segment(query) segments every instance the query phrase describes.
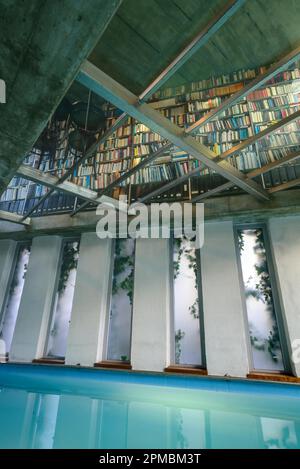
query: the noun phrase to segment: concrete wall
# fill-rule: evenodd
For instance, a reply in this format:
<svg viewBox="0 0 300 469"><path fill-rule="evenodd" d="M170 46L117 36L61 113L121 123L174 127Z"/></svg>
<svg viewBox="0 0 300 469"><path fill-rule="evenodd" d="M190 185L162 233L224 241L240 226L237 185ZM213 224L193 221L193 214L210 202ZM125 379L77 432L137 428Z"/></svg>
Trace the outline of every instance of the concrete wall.
<svg viewBox="0 0 300 469"><path fill-rule="evenodd" d="M232 221L218 223L206 223L204 245L200 252L202 277L204 321L207 369L209 374L214 375L246 376L249 370L246 331L241 293Z"/></svg>
<svg viewBox="0 0 300 469"><path fill-rule="evenodd" d="M300 281L300 216L293 216L295 217L274 218L269 221L269 229L274 260L277 273L277 280L281 297L283 309L285 325L286 326L288 347L291 356L293 350L298 350L297 357L297 363L292 364L294 373L300 377Z"/></svg>
<svg viewBox="0 0 300 469"><path fill-rule="evenodd" d="M110 276L112 256L111 250L112 246L111 239L100 240L95 233L92 233L84 233L81 238L79 257L76 282L68 341L66 360L66 364L78 364L92 366L95 362L105 359L106 345L106 334L108 319L108 291L110 283Z"/></svg>
<svg viewBox="0 0 300 469"><path fill-rule="evenodd" d="M131 361L133 369L140 370L161 371L172 361L173 331L173 321L170 309L170 259L169 240L163 239L137 239L136 246L133 311L132 330Z"/></svg>
<svg viewBox="0 0 300 469"><path fill-rule="evenodd" d="M12 342L10 356L10 361L22 361L27 362L43 356L53 298L60 256L61 244L61 238L57 236L45 236L43 237L37 237L33 239L29 264L20 305L18 317Z"/></svg>
<svg viewBox="0 0 300 469"><path fill-rule="evenodd" d="M214 375L246 376L249 370L247 324L244 312L234 236L233 223L229 221L215 222L206 222L204 246L201 250L201 261L207 373ZM159 239L138 239L136 245L131 355L133 370L161 371L169 364L174 362L174 329L172 307L169 240ZM112 244L110 240L99 240L94 232L82 234L76 284L66 357L66 364L91 365L106 358L106 353L112 261ZM33 239L31 255L10 355L12 361L30 361L43 355L59 262L61 237L55 236L40 236ZM294 344L300 348L300 239L300 216L269 219L270 238L286 330L288 334L287 340L290 354ZM15 241L1 240L0 245L0 307L4 302L15 251ZM300 377L300 365L296 362L293 371Z"/></svg>

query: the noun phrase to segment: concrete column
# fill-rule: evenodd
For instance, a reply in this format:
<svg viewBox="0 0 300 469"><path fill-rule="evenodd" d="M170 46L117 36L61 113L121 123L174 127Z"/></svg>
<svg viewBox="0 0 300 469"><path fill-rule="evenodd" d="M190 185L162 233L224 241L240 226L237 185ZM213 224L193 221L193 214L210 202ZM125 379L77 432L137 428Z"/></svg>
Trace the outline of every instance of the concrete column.
<svg viewBox="0 0 300 469"><path fill-rule="evenodd" d="M106 341L108 317L109 291L111 276L112 252L112 244L110 239L99 239L95 232L84 233L81 238L80 249L73 305L68 340L66 356L66 363L74 365L79 364L92 367L95 362L105 359L106 355Z"/></svg>
<svg viewBox="0 0 300 469"><path fill-rule="evenodd" d="M6 297L7 290L9 287L9 282L11 277L11 273L14 262L15 256L16 242L11 240L0 240L0 324L1 322L1 311L3 310L4 304Z"/></svg>
<svg viewBox="0 0 300 469"><path fill-rule="evenodd" d="M225 222L214 222L205 224L205 234L204 245L200 253L201 261L205 338L207 367L209 375L216 375L245 376L249 371L248 356L248 348L246 336L246 325L243 307L236 252L234 238L233 225L231 221Z"/></svg>
<svg viewBox="0 0 300 469"><path fill-rule="evenodd" d="M131 359L132 367L136 370L163 371L164 367L170 364L173 349L173 322L170 305L170 259L169 240L163 239L137 239L136 244L134 289L132 335Z"/></svg>
<svg viewBox="0 0 300 469"><path fill-rule="evenodd" d="M52 310L53 298L59 264L61 247L61 238L57 236L41 236L33 239L29 263L17 320L10 355L10 361L20 361L27 362L43 356L46 337L48 329L49 319Z"/></svg>
<svg viewBox="0 0 300 469"><path fill-rule="evenodd" d="M287 345L291 356L293 350L298 349L298 363L292 363L293 371L297 376L300 376L300 291L299 287L300 283L300 241L299 237L300 227L300 216L292 216L294 217L275 218L269 219L269 230L275 266L275 270L277 274L277 280L283 308L283 317L287 334Z"/></svg>

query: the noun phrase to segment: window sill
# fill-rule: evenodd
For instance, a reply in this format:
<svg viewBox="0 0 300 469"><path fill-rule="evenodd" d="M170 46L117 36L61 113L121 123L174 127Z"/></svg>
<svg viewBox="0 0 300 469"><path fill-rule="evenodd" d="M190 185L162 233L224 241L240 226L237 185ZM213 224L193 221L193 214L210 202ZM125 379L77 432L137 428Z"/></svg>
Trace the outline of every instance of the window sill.
<svg viewBox="0 0 300 469"><path fill-rule="evenodd" d="M115 361L111 360L108 360L104 361L98 362L94 364L94 367L101 368L119 369L123 369L130 370L132 369L130 362Z"/></svg>
<svg viewBox="0 0 300 469"><path fill-rule="evenodd" d="M198 375L207 375L207 371L206 369L194 366L182 365L170 365L164 369L165 372L170 373L193 374Z"/></svg>
<svg viewBox="0 0 300 469"><path fill-rule="evenodd" d="M300 383L300 378L294 376L281 373L256 372L252 372L247 375L248 380L249 379L257 380L274 381L280 382L295 383Z"/></svg>
<svg viewBox="0 0 300 469"><path fill-rule="evenodd" d="M44 358L39 358L41 359L36 359L32 360L32 363L49 364L65 364L65 360L64 359L60 359Z"/></svg>

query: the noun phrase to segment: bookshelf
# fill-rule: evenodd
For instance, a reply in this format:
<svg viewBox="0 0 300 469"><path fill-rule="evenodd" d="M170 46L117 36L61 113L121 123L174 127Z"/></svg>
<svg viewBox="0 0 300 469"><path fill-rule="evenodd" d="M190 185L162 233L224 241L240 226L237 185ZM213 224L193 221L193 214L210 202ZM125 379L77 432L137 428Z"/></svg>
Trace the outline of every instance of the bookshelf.
<svg viewBox="0 0 300 469"><path fill-rule="evenodd" d="M299 109L300 103L300 72L299 63L295 63L290 69L280 73L261 88L253 92L201 127L195 135L197 140L208 147L217 155L222 153ZM95 190L101 190L153 152L159 149L164 143L162 137L128 116L127 122L99 146L94 156L76 168L70 180L79 185ZM223 100L245 86L247 82L266 70L262 67L254 70L241 70L231 74L214 77L175 88L162 89L152 97L151 106L173 122L184 128L201 118L209 111L219 106ZM184 175L194 169L199 167L199 176L192 177L182 184L159 197L165 199L188 200L225 182L224 178L213 171L203 166L199 161L177 148L173 148L158 158L155 162L136 173L128 180L115 189L112 195L116 197L125 192L131 202L164 183ZM82 154L82 144L77 138L78 129L70 117L64 121L50 122L46 130L53 138L37 143L31 153L26 156L24 163L59 177L63 176L66 172ZM294 122L227 159L238 170L245 172L255 169L282 158L291 152L300 150L300 128L298 122ZM25 214L49 189L15 176L0 201L0 209ZM266 188L300 176L298 160L258 177ZM38 214L59 210L68 212L74 205L76 197L55 192L38 210ZM122 112L106 102L102 109L105 115L106 128L110 127ZM87 138L96 138L99 134L95 133ZM235 187L232 191L239 192Z"/></svg>

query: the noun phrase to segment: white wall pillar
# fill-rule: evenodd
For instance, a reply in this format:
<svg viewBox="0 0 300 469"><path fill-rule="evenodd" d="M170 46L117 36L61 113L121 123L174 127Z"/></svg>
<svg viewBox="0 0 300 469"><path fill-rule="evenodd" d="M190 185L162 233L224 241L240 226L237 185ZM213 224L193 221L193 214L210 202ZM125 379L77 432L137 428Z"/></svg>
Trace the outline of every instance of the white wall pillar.
<svg viewBox="0 0 300 469"><path fill-rule="evenodd" d="M169 240L165 239L138 239L136 243L134 289L132 335L131 358L133 370L163 371L164 367L170 364L172 353L173 341L173 321L171 316L170 299L170 259Z"/></svg>
<svg viewBox="0 0 300 469"><path fill-rule="evenodd" d="M30 259L22 296L10 353L10 361L21 361L26 362L31 361L36 358L40 358L43 354L53 300L54 291L59 263L61 246L61 238L57 236L41 236L33 239L31 250Z"/></svg>
<svg viewBox="0 0 300 469"><path fill-rule="evenodd" d="M0 324L1 322L1 311L3 310L4 304L6 297L7 290L9 287L9 283L11 275L12 268L14 263L15 255L15 251L17 243L12 240L0 240Z"/></svg>
<svg viewBox="0 0 300 469"><path fill-rule="evenodd" d="M201 260L205 338L206 350L206 357L208 374L221 376L226 375L243 377L248 373L249 369L245 321L242 299L234 237L232 221L225 222L206 222L204 245L200 252Z"/></svg>
<svg viewBox="0 0 300 469"><path fill-rule="evenodd" d="M110 239L99 239L95 232L84 233L81 238L79 257L72 311L68 340L66 356L66 363L74 365L79 364L87 366L93 366L95 362L106 359L106 342L109 302L109 290L111 278L112 251L112 243Z"/></svg>
<svg viewBox="0 0 300 469"><path fill-rule="evenodd" d="M299 349L300 343L300 257L300 240L299 236L300 230L300 216L292 216L294 217L275 218L269 219L269 228L271 243L275 265L275 269L277 272L277 279L283 307L283 317L287 334L287 345L291 356L293 346L298 348L299 363L292 364L294 373L300 377L300 353Z"/></svg>

